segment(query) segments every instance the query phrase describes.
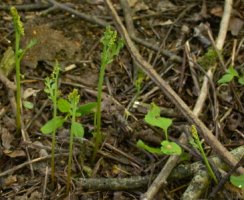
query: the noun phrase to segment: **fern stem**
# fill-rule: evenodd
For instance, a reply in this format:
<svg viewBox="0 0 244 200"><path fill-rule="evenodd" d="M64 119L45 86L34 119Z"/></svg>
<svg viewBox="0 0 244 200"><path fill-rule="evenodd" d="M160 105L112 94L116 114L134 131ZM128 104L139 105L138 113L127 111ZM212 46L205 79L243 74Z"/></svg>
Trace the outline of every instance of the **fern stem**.
<svg viewBox="0 0 244 200"><path fill-rule="evenodd" d="M97 104L97 108L95 120L95 128L96 126L95 135L95 145L94 149L93 156L92 160L94 161L95 157L96 157L97 153L98 150L102 140L101 125L101 110L102 92L102 87L104 79L105 74L106 64L102 63L99 76L98 89Z"/></svg>
<svg viewBox="0 0 244 200"><path fill-rule="evenodd" d="M57 61L54 68L54 85L55 83L54 92L52 97L53 105L53 118L56 118L57 116L57 104L58 90L58 86L59 68ZM52 143L51 160L51 171L52 183L54 189L55 181L55 158L54 153L55 155L56 138L56 130L52 132Z"/></svg>
<svg viewBox="0 0 244 200"><path fill-rule="evenodd" d="M16 29L15 32L15 53L16 71L16 85L17 89L16 94L16 130L18 134L20 133L21 129L21 91L20 70L20 66L19 49L20 39L20 35Z"/></svg>

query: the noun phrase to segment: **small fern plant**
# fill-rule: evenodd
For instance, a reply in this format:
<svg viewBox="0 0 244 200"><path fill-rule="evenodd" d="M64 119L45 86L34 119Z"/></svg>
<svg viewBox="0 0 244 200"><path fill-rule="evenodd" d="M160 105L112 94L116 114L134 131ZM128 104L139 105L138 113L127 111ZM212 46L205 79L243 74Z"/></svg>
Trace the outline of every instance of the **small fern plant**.
<svg viewBox="0 0 244 200"><path fill-rule="evenodd" d="M57 101L59 96L58 85L58 81L60 69L60 67L57 60L53 70L53 71L50 77L46 77L45 80L45 86L46 86L44 90L47 94L53 105L53 110L52 119L47 122L41 129L42 133L43 133L47 134L52 133L52 141L51 160L51 170L52 184L54 188L55 180L55 157L54 157L56 141L56 130L62 126L64 122L64 120L62 117L58 116L57 115Z"/></svg>
<svg viewBox="0 0 244 200"><path fill-rule="evenodd" d="M210 165L206 155L202 146L202 142L201 142L199 137L198 134L196 127L193 125L191 126L191 130L192 138L190 140L190 144L198 151L199 151L205 164L209 174L217 185L218 181Z"/></svg>
<svg viewBox="0 0 244 200"><path fill-rule="evenodd" d="M103 36L101 39L101 42L103 46L103 49L101 55L101 65L99 77L98 88L97 102L96 113L94 120L95 127L95 131L94 135L95 139L95 144L93 156L93 160L95 159L98 149L102 141L101 124L101 109L102 91L102 87L104 79L106 66L112 63L115 57L119 54L120 50L124 45L124 43L122 39L117 39L117 32L112 30L111 26L107 26Z"/></svg>
<svg viewBox="0 0 244 200"><path fill-rule="evenodd" d="M161 141L161 146L162 147L158 148L151 147L145 144L142 140L138 140L137 145L138 147L146 150L150 152L151 153L159 154L176 155L181 155L182 151L181 147L177 144L174 142L169 141L168 136L168 129L171 125L172 123L172 119L163 117L160 116L160 109L156 104L152 103L151 106L151 107L147 114L144 118L145 121L152 126L155 126L161 128L164 132L165 136L165 140Z"/></svg>
<svg viewBox="0 0 244 200"><path fill-rule="evenodd" d="M22 36L24 36L24 29L23 24L20 19L20 17L16 8L15 7L11 7L10 10L10 12L12 16L15 32L15 60L16 80L16 88L17 86L16 93L16 129L17 133L20 133L21 127L21 82L20 63L27 50L29 49L36 44L36 40L31 40L29 44L23 49L20 48L20 41Z"/></svg>

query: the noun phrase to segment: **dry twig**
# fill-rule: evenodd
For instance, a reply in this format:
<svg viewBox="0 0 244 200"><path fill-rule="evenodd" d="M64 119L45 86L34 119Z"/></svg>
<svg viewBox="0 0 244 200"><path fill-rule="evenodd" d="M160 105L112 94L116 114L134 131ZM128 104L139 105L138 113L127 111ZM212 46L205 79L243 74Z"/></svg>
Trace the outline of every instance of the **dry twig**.
<svg viewBox="0 0 244 200"><path fill-rule="evenodd" d="M105 190L110 191L127 190L131 190L146 187L148 183L152 178L151 176L147 176L143 177L133 176L135 177L123 178L81 178L77 180L76 185L77 185L76 189L77 191L86 190L103 191ZM177 180L193 176L195 174L197 174L200 169L204 168L203 164L200 162L196 162L194 163L185 165L181 165L175 168L172 172L169 177L169 180ZM231 153L238 161L242 155L242 153L244 149L244 147L243 146L235 149L231 151ZM223 161L216 157L212 157L211 159L215 165L222 169L226 169L226 164L222 162ZM208 173L205 174L208 175Z"/></svg>

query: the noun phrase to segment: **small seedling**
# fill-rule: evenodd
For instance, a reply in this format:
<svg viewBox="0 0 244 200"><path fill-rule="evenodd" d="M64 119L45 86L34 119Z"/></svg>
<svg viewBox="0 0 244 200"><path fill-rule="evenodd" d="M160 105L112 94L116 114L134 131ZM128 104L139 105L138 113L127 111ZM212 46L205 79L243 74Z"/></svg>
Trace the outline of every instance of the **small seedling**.
<svg viewBox="0 0 244 200"><path fill-rule="evenodd" d="M71 115L71 128L69 146L69 152L68 167L67 186L66 188L68 193L70 187L71 175L72 158L73 152L73 140L74 136L81 138L83 138L84 133L84 129L81 123L76 122L76 113L80 97L80 95L78 95L78 93L77 89L74 89L68 96L68 102L70 106L67 107L70 107L69 112Z"/></svg>
<svg viewBox="0 0 244 200"><path fill-rule="evenodd" d="M207 168L209 174L213 179L216 184L218 183L218 181L210 165L206 155L202 146L202 142L201 142L199 137L198 134L196 127L193 124L191 127L192 138L190 140L190 144L198 151L199 151Z"/></svg>
<svg viewBox="0 0 244 200"><path fill-rule="evenodd" d="M244 189L244 174L241 174L243 175L237 176L231 175L230 178L230 182L235 186L241 189Z"/></svg>
<svg viewBox="0 0 244 200"><path fill-rule="evenodd" d="M198 60L199 65L200 65L204 68L202 69L208 70L209 68L210 67L214 65L218 60L218 52L215 50L217 49L209 48L207 52L201 57ZM221 55L220 53L219 51L219 55Z"/></svg>
<svg viewBox="0 0 244 200"><path fill-rule="evenodd" d="M94 138L95 136L95 144L93 156L93 160L95 159L98 149L102 141L101 124L101 106L102 92L102 88L105 72L106 66L112 63L116 55L117 57L119 53L121 48L123 47L124 43L122 39L117 40L117 32L112 30L111 27L107 26L103 36L101 40L102 46L103 44L103 49L101 55L101 66L100 70L98 86L97 105L96 115L94 119L95 129Z"/></svg>
<svg viewBox="0 0 244 200"><path fill-rule="evenodd" d="M143 81L144 80L146 76L142 70L138 69L137 78L134 83L134 84L136 88L136 92L137 90L136 94L139 94L141 90L141 88Z"/></svg>
<svg viewBox="0 0 244 200"><path fill-rule="evenodd" d="M238 81L240 85L244 85L244 76L240 76L237 71L232 67L234 66L230 66L227 71L218 81L219 84L229 83L230 82L235 78L233 77L237 77L238 79Z"/></svg>
<svg viewBox="0 0 244 200"><path fill-rule="evenodd" d="M65 118L66 119L71 116L71 129L70 133L69 152L68 167L67 186L66 188L68 193L70 187L71 173L72 160L73 144L73 138L76 137L82 139L84 135L84 129L82 124L76 121L76 117L80 117L87 114L91 113L96 106L96 102L91 102L80 106L78 107L79 100L80 96L79 97L78 92L75 88L68 96L68 100L61 98L58 101L58 108L62 113L66 113L67 114Z"/></svg>
<svg viewBox="0 0 244 200"><path fill-rule="evenodd" d="M24 30L23 25L20 19L20 17L16 8L15 7L11 7L10 10L13 20L15 32L15 58L16 78L16 84L17 88L16 93L16 127L17 133L20 133L21 127L21 92L20 75L21 77L20 70L20 63L26 51L36 44L36 42L35 40L31 40L29 44L27 45L25 49L21 49L20 46L20 42L21 36L24 36Z"/></svg>
<svg viewBox="0 0 244 200"><path fill-rule="evenodd" d="M181 148L179 145L174 142L170 142L168 139L168 129L171 125L172 123L172 119L166 118L160 116L160 108L155 104L153 103L152 102L151 107L144 119L147 123L153 126L159 127L160 128L164 130L166 140L163 140L161 143L161 148L156 148L150 147L145 144L140 140L137 142L137 146L146 150L152 153L162 154L173 155L180 155L182 152Z"/></svg>
<svg viewBox="0 0 244 200"><path fill-rule="evenodd" d="M58 88L58 82L60 67L57 61L56 62L53 72L50 77L45 78L45 86L46 86L44 90L48 95L48 98L52 101L53 107L53 114L52 119L45 124L41 129L42 133L47 134L53 133L52 134L52 139L51 166L51 174L53 187L54 187L55 179L55 160L54 156L56 141L56 130L62 126L64 122L64 120L62 117L58 116L57 115L57 100L59 95Z"/></svg>
<svg viewBox="0 0 244 200"><path fill-rule="evenodd" d="M61 98L58 99L58 79L59 67L56 63L52 76L45 79L46 88L45 91L49 94L49 98L52 100L53 106L53 118L46 123L41 129L42 133L47 134L52 133L53 136L52 141L52 164L53 182L54 180L54 152L56 141L56 130L62 127L65 122L71 117L71 129L70 133L69 152L68 166L67 187L67 193L70 187L71 173L72 158L73 146L73 138L76 137L82 139L84 134L84 129L81 123L76 122L76 117L80 117L89 113L93 112L93 110L96 106L96 102L92 102L79 106L78 106L80 95L79 97L78 92L75 88L68 96L68 100ZM60 112L65 114L65 116L57 116L57 108Z"/></svg>

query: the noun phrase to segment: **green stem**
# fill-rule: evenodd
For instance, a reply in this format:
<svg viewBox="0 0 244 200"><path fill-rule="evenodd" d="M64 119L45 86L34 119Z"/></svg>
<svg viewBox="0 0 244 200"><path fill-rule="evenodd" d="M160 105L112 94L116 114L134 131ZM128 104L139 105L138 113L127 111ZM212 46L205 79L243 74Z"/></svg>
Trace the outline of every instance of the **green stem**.
<svg viewBox="0 0 244 200"><path fill-rule="evenodd" d="M52 134L52 143L51 160L51 171L52 183L54 189L55 183L55 158L54 153L55 155L56 136L56 129ZM59 71L59 67L55 66L55 82L54 93L52 98L53 104L53 118L56 118L57 116L57 104L58 88L58 83ZM56 64L57 66L57 63Z"/></svg>
<svg viewBox="0 0 244 200"><path fill-rule="evenodd" d="M201 154L205 164L210 175L213 179L216 184L218 184L218 181L211 167L207 158L203 149L200 141L198 140L197 139L197 144L199 148Z"/></svg>
<svg viewBox="0 0 244 200"><path fill-rule="evenodd" d="M74 130L73 129L73 124L75 123L76 115L75 117L76 113L76 105L73 105L72 112L71 127L70 139L69 144L69 151L68 166L68 170L67 183L66 192L68 193L70 189L71 175L72 162L73 148L73 134Z"/></svg>
<svg viewBox="0 0 244 200"><path fill-rule="evenodd" d="M168 142L168 134L166 129L165 136L165 138Z"/></svg>
<svg viewBox="0 0 244 200"><path fill-rule="evenodd" d="M95 128L96 126L95 135L95 145L94 149L93 156L92 160L94 161L96 157L97 153L97 152L102 141L101 126L101 110L102 92L102 87L104 79L106 66L104 63L102 63L99 76L98 89L97 104L97 108L95 120Z"/></svg>
<svg viewBox="0 0 244 200"><path fill-rule="evenodd" d="M20 74L20 66L19 49L20 39L20 35L16 29L15 32L15 53L16 71L16 84L17 88L16 95L16 129L17 133L20 133L21 127L21 91Z"/></svg>
<svg viewBox="0 0 244 200"><path fill-rule="evenodd" d="M56 138L56 131L53 131L52 134L52 144L51 159L51 169L52 185L54 189L55 183L55 155L54 157L55 152ZM55 109L56 111L55 107L56 107L54 102L53 101L54 105L54 109L53 116L56 117L56 113Z"/></svg>

